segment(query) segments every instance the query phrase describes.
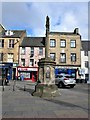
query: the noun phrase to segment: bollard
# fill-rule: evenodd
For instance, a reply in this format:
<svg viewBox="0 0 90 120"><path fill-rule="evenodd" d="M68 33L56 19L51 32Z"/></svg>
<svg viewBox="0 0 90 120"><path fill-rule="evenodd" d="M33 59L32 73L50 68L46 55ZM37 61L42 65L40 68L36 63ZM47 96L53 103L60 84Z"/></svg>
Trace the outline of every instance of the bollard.
<svg viewBox="0 0 90 120"><path fill-rule="evenodd" d="M13 91L15 91L15 88L13 84Z"/></svg>
<svg viewBox="0 0 90 120"><path fill-rule="evenodd" d="M13 91L15 91L15 87L16 81L14 79Z"/></svg>
<svg viewBox="0 0 90 120"><path fill-rule="evenodd" d="M2 85L3 83L3 92L4 90L4 86L5 82L4 79Z"/></svg>
<svg viewBox="0 0 90 120"><path fill-rule="evenodd" d="M4 84L3 86L3 92L4 90Z"/></svg>
<svg viewBox="0 0 90 120"><path fill-rule="evenodd" d="M26 86L24 84L24 91L26 91Z"/></svg>

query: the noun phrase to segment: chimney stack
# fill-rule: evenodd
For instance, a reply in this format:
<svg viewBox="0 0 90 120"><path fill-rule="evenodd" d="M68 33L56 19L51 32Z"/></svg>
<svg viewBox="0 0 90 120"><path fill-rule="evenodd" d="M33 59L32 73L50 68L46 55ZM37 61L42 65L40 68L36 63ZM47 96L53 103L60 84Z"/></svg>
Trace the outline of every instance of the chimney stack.
<svg viewBox="0 0 90 120"><path fill-rule="evenodd" d="M79 28L75 28L74 32L75 34L79 34Z"/></svg>

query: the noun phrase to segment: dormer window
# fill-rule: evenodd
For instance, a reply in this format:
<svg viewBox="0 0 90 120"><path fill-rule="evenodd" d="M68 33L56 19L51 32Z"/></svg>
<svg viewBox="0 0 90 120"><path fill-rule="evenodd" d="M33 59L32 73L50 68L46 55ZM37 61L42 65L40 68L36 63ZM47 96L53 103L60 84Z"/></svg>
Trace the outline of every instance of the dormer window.
<svg viewBox="0 0 90 120"><path fill-rule="evenodd" d="M6 37L7 36L12 36L14 33L12 31L8 30L5 32Z"/></svg>

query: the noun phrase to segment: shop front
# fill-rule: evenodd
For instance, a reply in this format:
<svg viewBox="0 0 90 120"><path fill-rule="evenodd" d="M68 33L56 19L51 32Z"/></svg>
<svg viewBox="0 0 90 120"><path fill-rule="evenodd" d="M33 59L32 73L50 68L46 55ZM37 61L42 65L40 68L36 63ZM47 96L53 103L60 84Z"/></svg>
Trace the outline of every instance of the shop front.
<svg viewBox="0 0 90 120"><path fill-rule="evenodd" d="M12 71L13 63L0 63L0 79L2 76L2 78L6 77L8 80L12 80Z"/></svg>
<svg viewBox="0 0 90 120"><path fill-rule="evenodd" d="M70 68L72 67L68 68L70 67L66 68L65 67L61 68L63 67L59 68L61 67L56 67L55 70L55 75L60 74L62 73L71 75L75 77L76 79L77 75L77 68Z"/></svg>
<svg viewBox="0 0 90 120"><path fill-rule="evenodd" d="M38 77L38 67L22 67L18 66L17 69L17 79L20 79L22 75L24 76L24 80L32 80L33 82L37 81Z"/></svg>

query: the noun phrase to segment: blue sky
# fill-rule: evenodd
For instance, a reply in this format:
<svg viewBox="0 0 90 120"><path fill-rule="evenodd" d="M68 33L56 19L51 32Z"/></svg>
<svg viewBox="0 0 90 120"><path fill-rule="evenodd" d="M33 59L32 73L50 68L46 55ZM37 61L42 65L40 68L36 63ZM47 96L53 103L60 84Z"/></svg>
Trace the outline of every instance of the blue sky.
<svg viewBox="0 0 90 120"><path fill-rule="evenodd" d="M47 14L50 18L50 31L57 31L64 32L62 31L69 32L73 32L75 28L79 27L79 33L81 34L82 38L82 40L84 40L88 39L88 2L3 2L2 5L2 23L5 27L7 29L23 29L27 31L28 36L45 36L45 21Z"/></svg>

